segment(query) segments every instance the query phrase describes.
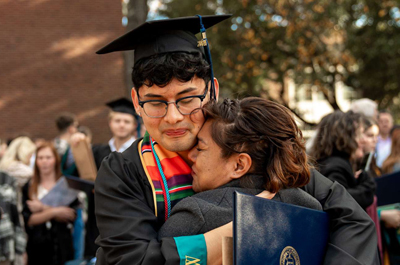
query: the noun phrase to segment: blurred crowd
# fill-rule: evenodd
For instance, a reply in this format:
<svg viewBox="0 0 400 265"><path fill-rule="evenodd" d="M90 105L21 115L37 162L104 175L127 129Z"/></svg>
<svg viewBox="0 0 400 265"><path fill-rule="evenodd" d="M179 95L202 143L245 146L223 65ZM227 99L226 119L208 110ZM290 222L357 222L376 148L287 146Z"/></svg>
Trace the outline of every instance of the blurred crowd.
<svg viewBox="0 0 400 265"><path fill-rule="evenodd" d="M42 203L42 199L52 190L63 176L81 177L77 168L71 146L82 140L87 141L91 147L97 170L103 158L113 151L122 152L130 146L136 138L142 136L144 128L138 132L138 122L130 103L123 100L117 106L110 106L112 110L108 118L110 130L113 136L108 143L91 146L92 133L89 128L80 125L74 114L64 112L54 121L60 133L53 140L31 139L27 136L21 136L14 139L0 142L0 204L1 210L0 233L0 264L64 264L68 261L82 261L95 262L96 245L95 240L98 234L94 212L94 199L93 192L78 192L76 198L67 205L51 206ZM394 119L390 112L385 110L378 111L376 103L368 99L361 99L353 102L351 109L347 112L336 111L324 117L316 128L315 135L307 141L307 151L315 166L324 176L343 185L354 198L376 223L379 240L379 248L382 260L387 264L400 264L399 230L400 222L400 211L397 206L390 209L381 209L377 207L377 199L375 195L376 184L374 179L390 173L400 172L400 126L394 125Z"/></svg>
<svg viewBox="0 0 400 265"><path fill-rule="evenodd" d="M94 264L97 247L95 240L99 233L97 227L94 212L94 201L93 188L89 191L75 191L73 199L63 204L49 206L42 202L46 197L56 201L61 200L60 196L65 196L60 188L63 176L81 177L71 147L82 141L87 142L93 154L94 162L98 170L103 158L113 151L122 152L129 147L138 136L138 122L131 102L125 99L120 99L110 105L111 110L108 117L108 122L112 137L108 143L91 145L92 133L88 127L80 126L76 116L71 113L61 113L55 121L59 134L53 139L49 141L40 138L34 139L24 135L5 141L0 141L0 207L1 211L0 232L0 264L67 264L87 264Z"/></svg>

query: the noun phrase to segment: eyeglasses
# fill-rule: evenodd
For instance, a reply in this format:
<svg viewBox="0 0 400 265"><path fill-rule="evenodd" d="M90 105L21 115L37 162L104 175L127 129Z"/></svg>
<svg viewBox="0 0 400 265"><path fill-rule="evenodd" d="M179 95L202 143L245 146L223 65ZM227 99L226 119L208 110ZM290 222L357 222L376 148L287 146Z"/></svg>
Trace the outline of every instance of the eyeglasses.
<svg viewBox="0 0 400 265"><path fill-rule="evenodd" d="M139 104L144 111L147 116L153 118L160 118L166 116L168 109L168 104L174 104L178 110L182 115L189 115L193 113L197 109L201 109L203 100L206 96L208 90L208 86L207 86L203 95L188 96L179 99L175 101L170 102L162 100L154 100L140 101L139 99Z"/></svg>

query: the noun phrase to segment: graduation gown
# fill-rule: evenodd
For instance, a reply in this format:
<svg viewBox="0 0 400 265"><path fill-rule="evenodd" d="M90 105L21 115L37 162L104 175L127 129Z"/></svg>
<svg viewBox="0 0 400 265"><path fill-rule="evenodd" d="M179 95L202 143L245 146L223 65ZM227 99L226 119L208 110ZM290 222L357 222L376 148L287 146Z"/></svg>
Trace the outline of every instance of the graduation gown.
<svg viewBox="0 0 400 265"><path fill-rule="evenodd" d="M85 257L94 257L99 246L94 243L99 234L99 231L97 225L95 213L95 201L94 195L91 191L91 193L87 193L88 203L88 219L86 225L85 248ZM97 170L99 169L102 161L107 156L112 152L108 144L99 144L92 147L93 154Z"/></svg>
<svg viewBox="0 0 400 265"><path fill-rule="evenodd" d="M180 264L180 256L174 238L169 237L158 240L158 233L162 224L156 216L153 195L153 191L142 166L139 153L139 143L142 139L137 139L133 145L122 153L112 152L103 162L98 173L95 186L96 214L100 235L96 242L100 247L97 253L97 264L117 264L121 265L142 264ZM320 202L324 211L330 215L330 224L331 230L324 264L379 264L376 233L374 223L365 212L344 188L343 186L324 177L314 169L310 181L303 189Z"/></svg>
<svg viewBox="0 0 400 265"><path fill-rule="evenodd" d="M107 144L97 144L99 145L94 145L92 148L93 153L95 162L97 169L99 169L101 164L102 160L111 153L111 150L109 145Z"/></svg>

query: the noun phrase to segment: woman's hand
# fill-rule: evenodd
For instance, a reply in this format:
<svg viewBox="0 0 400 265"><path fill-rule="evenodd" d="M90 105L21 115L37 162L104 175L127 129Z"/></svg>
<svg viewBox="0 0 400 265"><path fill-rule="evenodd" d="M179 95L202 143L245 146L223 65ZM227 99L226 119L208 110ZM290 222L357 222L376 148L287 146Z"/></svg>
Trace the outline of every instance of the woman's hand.
<svg viewBox="0 0 400 265"><path fill-rule="evenodd" d="M272 199L275 195L277 193L272 193L266 190L264 190L264 191L256 195L258 197L264 198L267 199Z"/></svg>
<svg viewBox="0 0 400 265"><path fill-rule="evenodd" d="M398 210L382 210L381 213L381 219L384 223L387 228L399 228L400 226L400 211Z"/></svg>
<svg viewBox="0 0 400 265"><path fill-rule="evenodd" d="M40 212L44 210L45 208L44 204L42 204L39 200L35 199L33 200L27 200L26 202L28 206L28 207L32 213Z"/></svg>
<svg viewBox="0 0 400 265"><path fill-rule="evenodd" d="M76 213L74 209L67 207L55 207L53 208L54 214L54 218L56 221L66 223L70 223L74 221L76 217Z"/></svg>

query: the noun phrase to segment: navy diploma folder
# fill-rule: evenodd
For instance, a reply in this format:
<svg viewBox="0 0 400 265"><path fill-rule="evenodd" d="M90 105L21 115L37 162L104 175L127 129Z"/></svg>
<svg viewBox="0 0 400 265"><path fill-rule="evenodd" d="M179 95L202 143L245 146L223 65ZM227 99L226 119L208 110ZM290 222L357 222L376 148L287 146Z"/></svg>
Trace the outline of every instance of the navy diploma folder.
<svg viewBox="0 0 400 265"><path fill-rule="evenodd" d="M397 203L400 203L400 172L396 172L390 174L382 175L381 177L375 178L375 181L377 185L376 190L376 195L378 200L377 202L378 206L389 205Z"/></svg>
<svg viewBox="0 0 400 265"><path fill-rule="evenodd" d="M298 265L302 264L313 265L322 264L324 257L329 235L329 218L327 213L302 207L235 192L234 199L233 235L234 245L234 264L238 265L251 264L274 264L278 265L285 264Z"/></svg>

